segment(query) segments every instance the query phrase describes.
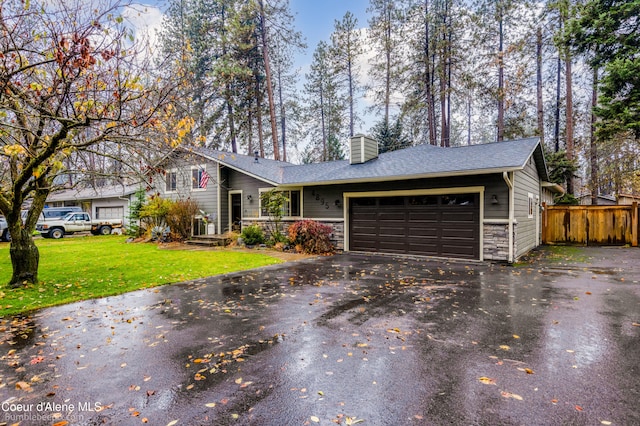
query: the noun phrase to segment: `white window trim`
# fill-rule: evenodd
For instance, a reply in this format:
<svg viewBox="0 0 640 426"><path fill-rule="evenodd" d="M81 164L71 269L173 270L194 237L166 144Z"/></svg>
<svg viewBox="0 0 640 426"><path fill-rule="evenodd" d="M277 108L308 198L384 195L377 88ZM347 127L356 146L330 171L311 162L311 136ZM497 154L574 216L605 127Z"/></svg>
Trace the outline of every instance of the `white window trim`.
<svg viewBox="0 0 640 426"><path fill-rule="evenodd" d="M206 166L206 164L202 164L198 165L195 165L191 166L189 176L189 188L191 192L203 192L207 190L207 188L200 188L199 185L199 181L198 183L198 187L194 189L193 172L195 170L202 170L206 172L207 171Z"/></svg>
<svg viewBox="0 0 640 426"><path fill-rule="evenodd" d="M528 193L528 218L532 219L533 217L534 219L535 207L535 203L534 196L532 193Z"/></svg>
<svg viewBox="0 0 640 426"><path fill-rule="evenodd" d="M300 195L300 207L299 205L300 215L298 216L283 216L281 220L299 220L304 217L303 208L304 203L303 200L303 191L302 187L292 187L289 188L278 190L283 192L288 191L288 192L295 191L299 191ZM261 204L262 194L269 191L275 189L272 187L270 188L259 188L258 190L259 194L258 217L260 219L266 220L271 218L267 215L265 217L262 213L262 209Z"/></svg>
<svg viewBox="0 0 640 426"><path fill-rule="evenodd" d="M165 183L164 189L166 194L174 194L178 192L178 178L179 174L177 169L170 169L165 171L164 183ZM169 190L167 189L168 185L168 175L171 173L175 174L176 180L176 185L175 190Z"/></svg>

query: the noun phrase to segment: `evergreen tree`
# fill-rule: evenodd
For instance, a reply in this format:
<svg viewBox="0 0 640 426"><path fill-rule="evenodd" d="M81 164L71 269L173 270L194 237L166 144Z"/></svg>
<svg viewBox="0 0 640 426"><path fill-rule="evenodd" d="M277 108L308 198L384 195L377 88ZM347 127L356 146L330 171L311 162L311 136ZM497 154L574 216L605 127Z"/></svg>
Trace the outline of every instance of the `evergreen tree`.
<svg viewBox="0 0 640 426"><path fill-rule="evenodd" d="M638 31L638 21L640 14L640 0L589 0L580 11L578 16L568 24L568 37L579 53L588 54L588 60L591 66L603 70L600 81L598 105L595 109L596 115L602 119L597 125L600 138L609 138L619 132L632 131L636 138L640 138L640 109L638 105L640 101L640 31Z"/></svg>
<svg viewBox="0 0 640 426"><path fill-rule="evenodd" d="M379 153L383 153L402 149L411 146L411 141L404 135L402 123L397 117L393 125L391 125L383 120L378 122L373 129L373 137L378 143Z"/></svg>
<svg viewBox="0 0 640 426"><path fill-rule="evenodd" d="M329 47L326 42L320 42L314 52L310 72L306 75L305 92L307 96L307 122L312 145L306 154L307 160L314 161L329 161L341 158L335 156L342 151L336 148L342 139L346 139L344 110L345 98L340 95L341 91L340 81L334 69Z"/></svg>
<svg viewBox="0 0 640 426"><path fill-rule="evenodd" d="M369 36L375 55L371 63L370 76L373 85L370 89L374 92L374 110L383 112L384 121L389 124L391 108L397 104L393 98L393 94L401 89L404 67L403 55L405 43L403 30L405 21L403 0L370 0L369 12L373 15L369 21L370 32Z"/></svg>
<svg viewBox="0 0 640 426"><path fill-rule="evenodd" d="M359 91L359 69L356 63L363 52L362 41L357 27L358 21L351 12L347 12L344 16L341 21L335 21L335 29L331 36L331 53L333 57L335 71L345 83L346 94L349 122L349 137L355 135L355 127L358 120L356 109L356 97Z"/></svg>

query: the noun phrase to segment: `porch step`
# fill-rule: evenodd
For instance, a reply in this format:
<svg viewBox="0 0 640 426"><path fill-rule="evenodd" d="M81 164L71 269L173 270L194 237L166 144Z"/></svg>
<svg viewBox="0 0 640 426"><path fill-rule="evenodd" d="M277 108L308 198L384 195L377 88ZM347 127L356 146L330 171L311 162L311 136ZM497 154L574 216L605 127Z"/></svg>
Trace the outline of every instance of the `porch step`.
<svg viewBox="0 0 640 426"><path fill-rule="evenodd" d="M228 246L231 242L231 238L224 235L201 235L197 236L192 236L190 240L185 241L186 244L193 245L213 247L214 246Z"/></svg>

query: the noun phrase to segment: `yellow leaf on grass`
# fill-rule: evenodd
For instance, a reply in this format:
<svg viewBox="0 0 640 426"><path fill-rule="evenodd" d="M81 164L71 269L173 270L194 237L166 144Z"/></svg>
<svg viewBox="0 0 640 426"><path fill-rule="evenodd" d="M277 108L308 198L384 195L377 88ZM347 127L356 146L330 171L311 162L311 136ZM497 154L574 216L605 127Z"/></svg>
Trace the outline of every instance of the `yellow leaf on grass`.
<svg viewBox="0 0 640 426"><path fill-rule="evenodd" d="M486 384L495 385L496 384L494 379L492 379L484 376L477 379L482 383Z"/></svg>

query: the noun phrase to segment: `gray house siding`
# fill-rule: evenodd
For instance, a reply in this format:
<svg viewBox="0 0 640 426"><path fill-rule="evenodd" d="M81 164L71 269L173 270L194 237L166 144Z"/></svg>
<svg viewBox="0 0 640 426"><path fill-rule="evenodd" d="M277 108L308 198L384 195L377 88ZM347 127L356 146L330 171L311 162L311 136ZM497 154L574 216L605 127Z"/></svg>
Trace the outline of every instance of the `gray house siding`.
<svg viewBox="0 0 640 426"><path fill-rule="evenodd" d="M343 219L343 194L344 190L338 186L314 186L310 187L305 187L303 191L303 217L311 219L321 219L325 218L334 219Z"/></svg>
<svg viewBox="0 0 640 426"><path fill-rule="evenodd" d="M508 187L500 174L488 174L490 175L467 176L399 181L393 181L306 187L304 191L304 218L343 218L343 193L348 192L393 191L424 189L441 189L455 187L472 187L483 186L485 190L484 213L486 219L508 219ZM495 193L500 204L492 204L491 199ZM335 205L335 200L339 201L339 207Z"/></svg>
<svg viewBox="0 0 640 426"><path fill-rule="evenodd" d="M508 252L505 248L504 228L508 220L509 189L501 174L489 174L484 175L393 181L304 187L304 218L318 220L332 226L334 230L334 242L339 249L344 249L346 229L344 203L344 193L419 190L445 190L449 188L473 188L469 192L476 192L478 187L484 187L484 222L482 239L486 241L482 249L486 259L505 260ZM492 203L492 196L496 194L497 204ZM496 227L503 231L498 233L492 228ZM494 224L497 220L498 225Z"/></svg>
<svg viewBox="0 0 640 426"><path fill-rule="evenodd" d="M517 225L516 240L516 247L515 256L516 258L536 247L539 240L540 224L540 213L539 209L541 194L541 189L539 176L532 158L522 171L515 172L514 183L514 214Z"/></svg>
<svg viewBox="0 0 640 426"><path fill-rule="evenodd" d="M242 191L242 218L243 222L254 220L258 219L260 214L260 189L274 187L268 183L232 169L225 168L228 178L228 191ZM224 217L228 227L228 206L227 212ZM229 197L224 197L227 204ZM251 199L248 198L250 195Z"/></svg>
<svg viewBox="0 0 640 426"><path fill-rule="evenodd" d="M197 166L192 163L188 163L183 161L176 161L165 167L166 174L157 180L156 189L161 193L163 197L174 200L185 199L190 198L198 203L199 209L208 213L216 211L217 205L217 186L215 181L217 173L216 169L217 165L213 163L202 163ZM200 189L193 189L192 178L192 169L199 166L203 167L211 177L206 188ZM176 191L167 191L167 178L171 172L176 172Z"/></svg>
<svg viewBox="0 0 640 426"><path fill-rule="evenodd" d="M223 233L229 229L228 217L229 215L229 185L228 187L229 179L229 169L223 166L219 166L220 178L219 192L220 190L219 199L220 208L217 212L217 233Z"/></svg>

